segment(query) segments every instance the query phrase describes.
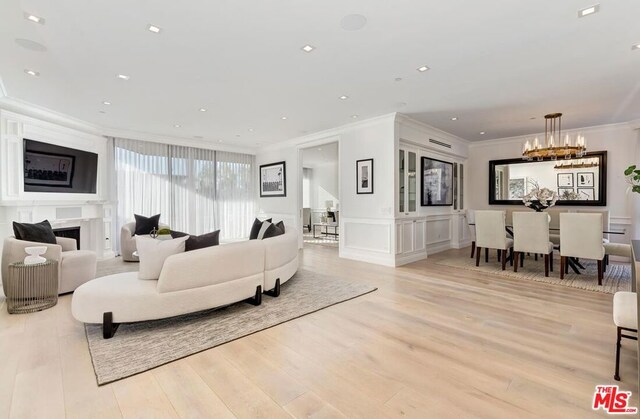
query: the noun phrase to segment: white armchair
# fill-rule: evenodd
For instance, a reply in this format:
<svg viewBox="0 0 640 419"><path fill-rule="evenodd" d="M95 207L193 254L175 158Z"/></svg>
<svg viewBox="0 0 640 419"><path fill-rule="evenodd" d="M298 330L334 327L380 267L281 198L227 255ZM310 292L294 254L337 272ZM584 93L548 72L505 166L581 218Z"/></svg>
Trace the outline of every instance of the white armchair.
<svg viewBox="0 0 640 419"><path fill-rule="evenodd" d="M51 244L19 240L13 237L9 237L4 240L2 254L1 271L3 279L3 288L6 295L6 280L8 273L8 268L9 264L23 261L26 255L25 248L32 246L45 246L47 249L43 256L48 259L57 260L58 266L59 294L67 293L73 291L82 284L95 278L97 265L97 260L95 252L84 250L77 250L77 244L75 239L59 237L56 237L57 244Z"/></svg>
<svg viewBox="0 0 640 419"><path fill-rule="evenodd" d="M602 285L603 273L603 260L605 256L605 251L602 240L603 215L599 213L588 214L586 213L562 213L560 216L560 244L561 266L560 278L564 280L564 274L568 267L567 260L568 257L591 259L596 260L598 265L598 285Z"/></svg>
<svg viewBox="0 0 640 419"><path fill-rule="evenodd" d="M135 232L136 222L132 221L123 225L121 228L120 241L120 251L123 261L132 262L139 262L139 258L132 254L137 250L135 236ZM159 223L159 229L169 228L169 226L161 223Z"/></svg>
<svg viewBox="0 0 640 419"><path fill-rule="evenodd" d="M513 212L514 250L514 271L517 272L519 261L524 257L524 253L543 254L545 267L545 277L549 277L549 271L553 271L553 256L554 244L550 241L549 234L549 216L547 213L531 212Z"/></svg>
<svg viewBox="0 0 640 419"><path fill-rule="evenodd" d="M488 249L498 249L499 258L502 263L502 270L506 269L507 250L513 250L513 240L506 237L505 211L484 210L482 211L475 211L476 237L476 266L479 266L481 250L483 247L485 250L485 262L488 262ZM511 263L513 263L513 257L511 257Z"/></svg>

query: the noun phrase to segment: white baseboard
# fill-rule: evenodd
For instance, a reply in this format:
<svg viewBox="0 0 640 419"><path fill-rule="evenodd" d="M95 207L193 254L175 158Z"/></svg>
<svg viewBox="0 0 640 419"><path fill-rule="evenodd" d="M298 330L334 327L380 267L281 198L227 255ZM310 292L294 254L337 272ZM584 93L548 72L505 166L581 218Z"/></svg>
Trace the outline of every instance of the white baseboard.
<svg viewBox="0 0 640 419"><path fill-rule="evenodd" d="M427 250L427 254L429 255L439 253L448 250L452 248L450 241L445 241L447 242L441 242L428 245Z"/></svg>
<svg viewBox="0 0 640 419"><path fill-rule="evenodd" d="M358 250L348 249L341 248L339 252L339 257L347 259L355 260L374 264L392 267L396 267L395 260L392 254L374 252L370 252Z"/></svg>
<svg viewBox="0 0 640 419"><path fill-rule="evenodd" d="M400 266L419 261L425 259L429 256L425 253L417 253L419 254L414 254L402 256L397 256L395 261L395 265L396 267Z"/></svg>

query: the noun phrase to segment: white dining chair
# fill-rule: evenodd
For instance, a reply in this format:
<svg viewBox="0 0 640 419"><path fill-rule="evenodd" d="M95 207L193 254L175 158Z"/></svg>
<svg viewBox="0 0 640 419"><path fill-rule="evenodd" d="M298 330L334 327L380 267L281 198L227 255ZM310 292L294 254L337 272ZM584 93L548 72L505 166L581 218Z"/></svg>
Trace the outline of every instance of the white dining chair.
<svg viewBox="0 0 640 419"><path fill-rule="evenodd" d="M475 225L470 225L475 223L475 210L467 210L466 215L469 232L471 240L471 258L473 258L475 254L476 244L476 232Z"/></svg>
<svg viewBox="0 0 640 419"><path fill-rule="evenodd" d="M613 301L613 319L617 329L616 352L616 357L614 379L620 381L619 369L622 338L634 340L638 340L637 296L635 292L619 291L614 294ZM622 331L634 333L636 335L625 334Z"/></svg>
<svg viewBox="0 0 640 419"><path fill-rule="evenodd" d="M544 258L545 277L549 277L549 271L553 271L553 255L554 245L549 238L549 216L547 213L533 212L512 212L513 221L514 243L513 249L514 251L514 272L517 272L519 261L524 257L524 253L543 254Z"/></svg>
<svg viewBox="0 0 640 419"><path fill-rule="evenodd" d="M561 260L560 279L564 279L565 270L567 269L567 257L591 259L596 260L598 265L598 285L602 285L603 273L603 261L605 254L604 247L602 241L602 214L572 213L562 213L560 216L560 250Z"/></svg>
<svg viewBox="0 0 640 419"><path fill-rule="evenodd" d="M476 237L476 266L479 266L481 250L483 247L485 250L485 262L488 262L488 254L489 249L495 249L499 251L499 258L502 263L502 270L506 269L507 250L513 251L513 240L506 237L505 232L505 211L483 210L481 211L475 211ZM511 258L511 263L513 263L513 254Z"/></svg>

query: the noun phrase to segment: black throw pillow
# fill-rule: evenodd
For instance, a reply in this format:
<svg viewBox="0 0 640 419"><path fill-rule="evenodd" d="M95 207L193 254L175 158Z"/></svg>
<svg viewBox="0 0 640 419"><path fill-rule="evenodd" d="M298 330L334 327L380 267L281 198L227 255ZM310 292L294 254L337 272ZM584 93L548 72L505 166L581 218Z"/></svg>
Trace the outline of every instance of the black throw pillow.
<svg viewBox="0 0 640 419"><path fill-rule="evenodd" d="M56 244L56 237L53 232L53 230L47 219L43 221L35 224L21 223L13 222L13 227L15 239L43 243Z"/></svg>
<svg viewBox="0 0 640 419"><path fill-rule="evenodd" d="M276 227L280 229L282 232L283 235L285 232L285 227L283 221L279 221L281 222L276 223Z"/></svg>
<svg viewBox="0 0 640 419"><path fill-rule="evenodd" d="M160 214L155 215L151 217L147 217L136 214L134 214L135 220L136 222L134 235L149 235L154 228L157 230L159 229L159 224Z"/></svg>
<svg viewBox="0 0 640 419"><path fill-rule="evenodd" d="M249 240L253 240L257 239L263 222L256 218L252 226L250 233ZM265 220L267 222L272 222L272 218Z"/></svg>
<svg viewBox="0 0 640 419"><path fill-rule="evenodd" d="M190 236L185 243L185 251L190 251L204 248L219 245L219 239L220 229L210 233L206 233L198 236L192 235L188 235ZM171 231L172 238L176 238L183 237L189 234L177 231Z"/></svg>
<svg viewBox="0 0 640 419"><path fill-rule="evenodd" d="M268 227L264 233L263 238L264 239L266 239L278 236L284 234L284 230L277 226L281 223L283 228L284 226L281 222L277 224L272 224Z"/></svg>

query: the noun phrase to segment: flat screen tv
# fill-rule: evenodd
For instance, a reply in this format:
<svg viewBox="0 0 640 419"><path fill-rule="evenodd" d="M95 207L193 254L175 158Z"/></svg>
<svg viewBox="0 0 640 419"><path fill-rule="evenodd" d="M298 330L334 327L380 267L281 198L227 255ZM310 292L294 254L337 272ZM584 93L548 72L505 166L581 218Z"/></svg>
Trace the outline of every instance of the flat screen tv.
<svg viewBox="0 0 640 419"><path fill-rule="evenodd" d="M24 192L74 193L91 194L96 194L97 180L98 155L94 153L32 140L24 138Z"/></svg>

